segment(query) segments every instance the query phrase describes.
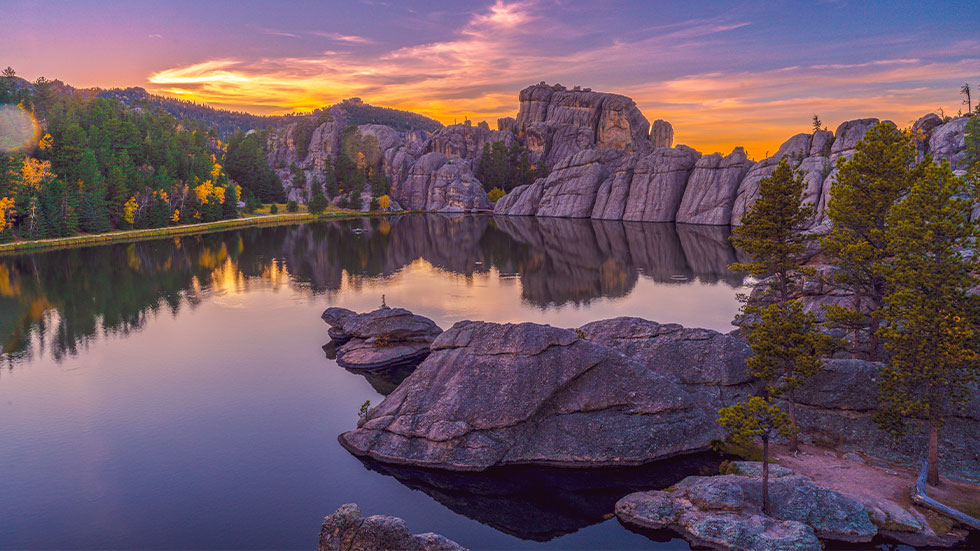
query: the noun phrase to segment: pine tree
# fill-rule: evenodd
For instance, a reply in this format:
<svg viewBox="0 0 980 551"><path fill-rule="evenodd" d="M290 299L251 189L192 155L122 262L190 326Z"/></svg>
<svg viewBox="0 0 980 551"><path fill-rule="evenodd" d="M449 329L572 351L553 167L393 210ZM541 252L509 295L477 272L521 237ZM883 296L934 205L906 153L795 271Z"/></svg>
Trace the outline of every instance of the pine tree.
<svg viewBox="0 0 980 551"><path fill-rule="evenodd" d="M771 439L777 435L786 438L792 437L796 433L796 429L787 416L776 406L765 399L757 396L748 400L720 410L718 422L721 426L731 431L731 439L737 443L744 444L751 444L757 437L762 443L762 508L764 513L769 514L768 484L769 464L769 444Z"/></svg>
<svg viewBox="0 0 980 551"><path fill-rule="evenodd" d="M977 329L978 299L967 292L977 284L976 274L980 267L975 255L968 251L980 234L970 219L972 201L962 198L966 194L965 181L954 176L947 163L938 165L927 159L906 198L888 213L887 246L895 254L884 271L888 285L882 312L887 324L879 330L889 357L887 365L879 374L880 402L874 418L882 428L898 435L905 434L909 419L925 423L928 435L928 483L939 485L938 457L939 434L948 418L970 398L969 385L980 377L980 336Z"/></svg>
<svg viewBox="0 0 980 551"><path fill-rule="evenodd" d="M793 275L799 268L799 257L805 250L809 236L798 231L812 215L813 208L802 204L804 184L801 174L790 166L787 159L783 158L770 176L761 180L758 197L741 221L741 225L734 227L731 242L752 257L750 262L737 264L732 268L761 278L772 277L771 289L780 303L785 304L789 299L794 286Z"/></svg>
<svg viewBox="0 0 980 551"><path fill-rule="evenodd" d="M811 313L805 312L799 301L791 300L785 303L776 303L750 310L758 317L750 325L745 337L754 353L746 362L749 374L765 383L765 395L771 398L782 397L787 401L790 421L793 426L797 427L796 403L795 392L823 370L822 358L830 354L838 344L836 340L818 330L816 317ZM797 452L799 444L796 432L790 438L790 451Z"/></svg>
<svg viewBox="0 0 980 551"><path fill-rule="evenodd" d="M859 336L863 330L868 334L864 347L868 360L878 360L881 353L877 333L881 319L880 308L887 288L883 268L887 260L893 253L887 239L888 214L893 205L909 190L916 169L910 169L916 156L911 138L889 123L879 123L870 129L857 146L853 159L838 161L838 175L833 183L826 213L832 224L831 233L821 240L822 249L833 258L837 269L831 283L853 294L853 307L827 306L828 319L833 323L854 331L853 346L860 349Z"/></svg>

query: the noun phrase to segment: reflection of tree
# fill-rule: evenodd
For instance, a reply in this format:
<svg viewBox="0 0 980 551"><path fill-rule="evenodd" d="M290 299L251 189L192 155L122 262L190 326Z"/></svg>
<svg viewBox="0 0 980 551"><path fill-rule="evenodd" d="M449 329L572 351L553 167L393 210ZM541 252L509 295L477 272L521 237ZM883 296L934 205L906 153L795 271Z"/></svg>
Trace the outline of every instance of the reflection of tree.
<svg viewBox="0 0 980 551"><path fill-rule="evenodd" d="M0 261L0 298L4 306L0 315L0 347L13 359L31 354L32 336L57 359L77 353L79 347L100 333L125 333L142 328L148 316L165 309L175 315L184 302L195 304L212 288L217 274L230 263L235 263L246 247L239 231L205 236L3 257Z"/></svg>
<svg viewBox="0 0 980 551"><path fill-rule="evenodd" d="M548 541L603 521L613 514L616 501L632 492L666 488L687 476L716 472L721 458L713 454L691 455L632 468L606 469L567 469L540 467L505 467L477 473L445 472L382 464L369 459L359 458L366 468L394 478L407 487L425 493L449 509L507 534L526 540Z"/></svg>
<svg viewBox="0 0 980 551"><path fill-rule="evenodd" d="M290 282L315 293L339 291L345 279L356 288L363 280L390 277L420 258L438 269L468 277L495 269L505 277L515 274L521 278L524 301L542 307L570 302L585 303L599 297L621 297L631 292L639 275L676 284L673 275L738 286L742 279L729 273L726 266L735 259L727 240L727 229L604 221L434 214L351 220L273 228L251 228L203 236L0 257L0 349L14 359L30 355L34 341L58 359L72 354L98 333L125 333L142 328L148 316L165 309L175 314L185 302L193 306L214 288L237 287L259 281L276 285Z"/></svg>

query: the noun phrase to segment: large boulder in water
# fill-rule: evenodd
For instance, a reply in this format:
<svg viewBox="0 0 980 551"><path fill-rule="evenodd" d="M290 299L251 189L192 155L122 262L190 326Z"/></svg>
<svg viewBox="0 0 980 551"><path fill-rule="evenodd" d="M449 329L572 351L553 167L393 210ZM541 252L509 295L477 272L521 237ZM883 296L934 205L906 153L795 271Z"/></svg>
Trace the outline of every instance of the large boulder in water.
<svg viewBox="0 0 980 551"><path fill-rule="evenodd" d="M700 156L697 151L682 145L674 148L661 148L640 159L634 168L629 190L622 216L622 220L653 222L673 222L685 191L689 174Z"/></svg>
<svg viewBox="0 0 980 551"><path fill-rule="evenodd" d="M506 464L536 464L577 467L636 465L688 452L702 450L721 434L713 419L674 381L611 349L579 338L573 331L530 323L504 324L466 321L458 323L433 341L430 355L398 388L359 422L357 429L340 435L340 442L353 453L383 462L452 470L480 470Z"/></svg>
<svg viewBox="0 0 980 551"><path fill-rule="evenodd" d="M748 344L738 331L725 334L709 329L686 328L678 324L663 324L635 317L620 317L588 323L580 328L585 339L614 349L658 373L669 377L707 407L713 409L726 406L750 395L754 389L745 362L752 354Z"/></svg>
<svg viewBox="0 0 980 551"><path fill-rule="evenodd" d="M350 369L378 369L419 362L429 354L429 346L442 331L431 319L416 315L405 309L384 307L361 315L342 308L328 308L321 317L331 326L330 335L337 340L345 342L336 349L336 361L341 366Z"/></svg>
<svg viewBox="0 0 980 551"><path fill-rule="evenodd" d="M559 162L543 183L542 192L535 214L539 216L576 218L587 218L591 216L598 189L604 177L604 170L599 162L600 156L596 149L588 149Z"/></svg>
<svg viewBox="0 0 980 551"><path fill-rule="evenodd" d="M440 535L429 533L414 535L408 530L406 522L401 518L379 515L364 517L356 504L345 504L334 513L324 518L320 531L318 550L325 551L466 551L462 546Z"/></svg>

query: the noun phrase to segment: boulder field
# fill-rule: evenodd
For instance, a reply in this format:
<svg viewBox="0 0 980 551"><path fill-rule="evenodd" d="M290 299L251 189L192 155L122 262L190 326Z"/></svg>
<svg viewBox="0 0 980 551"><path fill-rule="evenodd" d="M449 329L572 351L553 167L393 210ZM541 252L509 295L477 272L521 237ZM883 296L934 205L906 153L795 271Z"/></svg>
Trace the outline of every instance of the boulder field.
<svg viewBox="0 0 980 551"><path fill-rule="evenodd" d="M667 121L655 120L652 126L630 97L542 83L521 90L518 116L500 118L495 130L485 123L448 125L430 133L420 130L399 131L387 126L372 124L356 126L358 143L368 145L391 186L391 197L401 208L439 212L468 212L492 209L498 215L583 218L710 225L737 225L757 196L761 180L768 177L783 158L802 172L806 183L805 200L815 208L807 227L816 232L827 231L826 206L839 161L854 156L856 144L879 119L867 118L842 122L834 131L822 130L792 136L772 155L754 162L740 146L729 153L704 154L684 145L673 145L674 129ZM325 167L345 146L349 118L341 105L312 116L314 127L305 148L296 143L307 136L311 122L298 121L270 133L268 145L270 164L283 181L289 198L301 201L309 195L309 183L321 179ZM533 163L548 167L549 176L516 188L492 206L475 174L484 145L498 142L526 147ZM945 120L930 113L913 124L919 160L928 154L937 160L948 160L955 171L965 168L964 131L970 115ZM293 184L293 167L304 172L306 185Z"/></svg>

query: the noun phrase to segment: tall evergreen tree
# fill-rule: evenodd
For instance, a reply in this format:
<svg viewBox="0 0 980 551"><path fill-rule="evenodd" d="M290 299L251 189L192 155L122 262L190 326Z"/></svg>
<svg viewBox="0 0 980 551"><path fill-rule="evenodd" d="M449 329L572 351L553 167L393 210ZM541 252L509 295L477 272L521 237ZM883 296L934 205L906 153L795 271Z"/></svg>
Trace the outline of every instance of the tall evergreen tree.
<svg viewBox="0 0 980 551"><path fill-rule="evenodd" d="M770 287L780 304L785 304L790 298L794 283L793 275L799 270L800 256L805 250L809 237L800 230L812 215L813 208L802 203L802 196L805 186L801 174L790 166L787 159L783 158L770 176L761 180L758 197L741 221L741 225L734 228L731 240L734 245L748 254L752 258L749 262L737 264L734 268L760 278L772 277Z"/></svg>
<svg viewBox="0 0 980 551"><path fill-rule="evenodd" d="M880 310L887 286L883 267L894 253L887 238L888 214L891 208L910 188L916 169L912 169L915 153L911 138L889 123L878 123L857 143L854 158L838 161L838 174L832 186L826 213L832 225L830 234L821 240L822 249L833 258L837 269L831 283L853 294L854 299L852 307L827 306L828 318L835 324L853 331L853 346L857 349L864 348L868 359L876 360L882 357L877 333L881 320ZM861 333L868 335L863 345L859 342Z"/></svg>
<svg viewBox="0 0 980 551"><path fill-rule="evenodd" d="M879 375L880 405L874 417L881 427L897 435L904 434L911 419L927 425L928 483L939 485L939 435L948 418L970 398L970 385L980 377L980 341L977 297L967 292L976 285L980 263L970 249L980 235L970 219L973 203L966 198L965 181L954 176L946 162L939 166L927 159L906 197L888 213L887 247L894 253L883 273L888 284L882 312L887 324L879 330L890 359Z"/></svg>

